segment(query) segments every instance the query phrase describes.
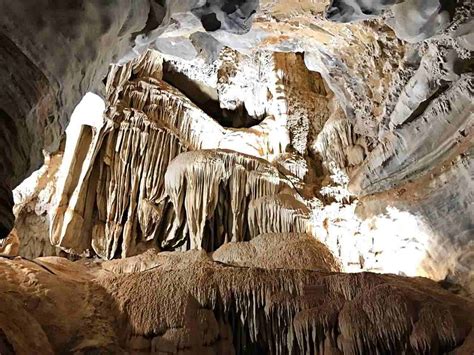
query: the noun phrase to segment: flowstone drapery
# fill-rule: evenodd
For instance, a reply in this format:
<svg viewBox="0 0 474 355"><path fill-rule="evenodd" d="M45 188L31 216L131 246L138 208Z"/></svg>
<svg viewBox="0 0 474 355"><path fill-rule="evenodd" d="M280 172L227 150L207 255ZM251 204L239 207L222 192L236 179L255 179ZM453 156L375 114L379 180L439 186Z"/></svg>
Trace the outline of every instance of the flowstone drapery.
<svg viewBox="0 0 474 355"><path fill-rule="evenodd" d="M243 253L237 243L225 244L215 257L225 262L215 262L202 251L162 252L149 251L132 258L83 265L54 257L25 260L0 259L0 295L3 301L0 305L0 347L22 353L37 352L51 354L70 348L78 352L98 351L113 352L151 352L164 351L172 353L303 354L308 352L353 354L379 352L443 353L453 351L460 354L470 354L474 348L472 316L473 301L454 295L430 280L367 273L345 274L314 270L315 263L305 265L296 258L288 258L293 249L289 248L273 255L265 254L266 244L259 243L273 238L262 237L248 243L257 251L253 254ZM321 250L314 249L315 240L302 238L300 247L293 250L300 256L321 255ZM296 246L282 243L281 248Z"/></svg>
<svg viewBox="0 0 474 355"><path fill-rule="evenodd" d="M69 168L70 176L59 189L51 230L52 243L76 254L95 254L108 259L133 255L154 245L166 249L181 247L187 249L202 248L212 251L225 242L249 240L260 232L253 215L247 216L247 210L253 200L285 191L294 199L301 198L297 190L299 180L279 164L273 165L262 158L269 159L279 153L272 148L279 137L280 122L265 120L251 128L232 129L223 127L202 111L180 92L162 80L162 59L155 51L148 51L145 55L122 67L112 68L107 85L109 105L105 113L104 126L91 129L85 125L76 143L75 161ZM294 232L306 232L304 222L299 222ZM275 232L291 231L282 222ZM264 203L270 206L274 203L269 200ZM285 137L279 147L284 148ZM221 146L235 150L221 150Z"/></svg>

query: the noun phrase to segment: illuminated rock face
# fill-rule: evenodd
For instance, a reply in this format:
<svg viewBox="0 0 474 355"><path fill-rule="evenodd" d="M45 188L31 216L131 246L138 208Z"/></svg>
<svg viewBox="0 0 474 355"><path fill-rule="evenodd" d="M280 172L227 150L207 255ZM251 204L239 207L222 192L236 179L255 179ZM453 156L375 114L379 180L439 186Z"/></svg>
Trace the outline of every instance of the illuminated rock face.
<svg viewBox="0 0 474 355"><path fill-rule="evenodd" d="M472 294L474 290L472 162L473 89L472 72L472 6L469 2L340 0L336 1L287 0L138 1L117 0L65 6L55 1L0 4L0 76L6 84L0 91L0 238L0 277L0 352L35 353L79 352L258 353L474 353ZM46 164L15 191L15 220L11 213L11 190L44 160ZM65 147L60 143L74 105L89 91L101 92L102 98L86 95L70 121ZM82 260L72 263L63 258L37 256L60 255Z"/></svg>
<svg viewBox="0 0 474 355"><path fill-rule="evenodd" d="M138 33L146 22L149 4L144 0L136 1L120 0L106 2L98 1L65 5L60 1L28 1L20 3L2 2L0 8L2 67L1 77L3 82L9 83L0 92L1 137L0 178L2 189L12 189L42 164L42 148L53 152L58 148L61 136L74 107L87 91L99 89L101 80L106 73L109 64L122 56L128 49L133 33ZM0 221L2 237L13 226L11 217L12 198L2 197L4 203L0 204Z"/></svg>
<svg viewBox="0 0 474 355"><path fill-rule="evenodd" d="M52 243L75 254L98 255L106 259L134 255L154 246L167 250L203 248L211 252L227 241L249 241L262 232L310 232L329 246L347 271L389 272L412 276L425 276L440 280L447 278L470 289L472 284L468 214L462 203L471 201L453 188L442 188L457 197L450 204L456 211L456 229L441 221L442 210L431 210L429 200L442 207L441 192L434 192L444 176L455 174L451 169L461 169L456 178L462 180L468 176L460 171L469 167L469 156L463 158L441 175L433 174L426 184L426 169L452 151L442 150L425 160L415 160L400 173L396 164L386 165L371 167L382 154L392 154L384 140L374 147L374 139L358 133L356 123L351 123L338 103L338 96L330 91L320 76L309 76L300 66L306 58L299 58L293 54L259 54L253 58L224 49L213 68L198 60L188 62L167 57L151 51L123 67L113 67L108 80L108 105L105 124L89 137L90 145L78 142L77 147L87 157L73 172L82 178L68 180L60 189L52 226ZM255 119L255 125L249 128L225 128L219 122L223 111L212 117L201 110L202 100L193 96L188 97L165 82L171 76L163 72L164 67L187 77L191 84L200 83L216 89L217 103L229 109L243 106ZM265 62L267 69L259 72L265 89L273 93L267 101L251 94L262 88L251 83L242 63L259 67ZM251 156L274 161L263 165L274 171L262 180L267 184L269 177L277 182L262 190L254 166L263 164ZM365 196L358 202L347 203L353 198L346 190L347 181L353 190L361 181L367 185L358 191L363 194L382 188L385 192ZM407 126L402 120L391 124L392 133L386 134L398 141L402 132L409 132L416 119ZM402 100L412 95L402 93L402 98L393 108L392 118L405 116L409 110ZM462 80L452 88L459 92L451 101L460 100L469 93ZM405 184L407 169L418 170L419 183ZM452 128L469 124L470 115L453 115L458 121ZM465 149L466 141L462 137L451 149ZM418 197L416 204L404 190L416 191ZM411 263L398 264L397 257L403 254ZM377 169L391 178L380 178ZM237 153L219 152L223 147ZM420 68L429 68L428 58ZM327 186L329 178L327 168L334 182ZM423 139L440 139L433 134ZM449 130L442 132L451 141ZM295 85L306 77L305 85ZM339 200L339 205L330 205L334 199ZM380 179L381 183L372 183L370 179ZM239 90L246 94L238 97Z"/></svg>
<svg viewBox="0 0 474 355"><path fill-rule="evenodd" d="M68 164L69 177L60 184L51 229L53 243L76 254L96 254L105 258L133 255L157 243L160 248L180 247L213 250L225 241L244 241L259 233L257 226L259 222L254 217L251 222L246 212L252 201L276 193L283 192L298 195L293 184L299 179L288 172L287 176L280 172L278 166L258 157L271 159L282 153L288 143L286 114L267 118L257 125L247 129L226 129L202 111L182 94L161 79L161 60L157 52L151 52L123 67L112 69L108 83L109 104L104 125L95 130L84 126L69 155L76 161ZM289 218L275 232L305 232L304 222L300 222L297 230L285 225ZM204 240L203 232L214 235Z"/></svg>
<svg viewBox="0 0 474 355"><path fill-rule="evenodd" d="M85 3L79 2L66 5L60 1L41 0L18 3L6 2L0 3L1 45L1 81L9 83L2 89L0 98L1 136L2 146L0 162L0 186L2 198L0 206L0 236L5 237L13 225L13 217L10 210L14 202L8 192L42 164L42 148L52 152L58 148L61 136L75 106L87 91L103 92L102 82L110 64L131 59L146 50L167 27L185 14L183 26L197 30L202 29L206 22L218 21L222 30L238 33L248 30L257 4L255 0L239 1L214 1L208 6L197 0L167 2L165 7L154 1L114 0L105 2L96 0ZM196 21L190 19L196 15Z"/></svg>

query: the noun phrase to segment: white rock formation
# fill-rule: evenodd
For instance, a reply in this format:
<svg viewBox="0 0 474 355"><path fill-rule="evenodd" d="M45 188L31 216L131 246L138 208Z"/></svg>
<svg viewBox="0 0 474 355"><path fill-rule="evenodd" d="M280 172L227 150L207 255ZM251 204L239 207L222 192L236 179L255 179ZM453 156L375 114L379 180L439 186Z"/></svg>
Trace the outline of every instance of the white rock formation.
<svg viewBox="0 0 474 355"><path fill-rule="evenodd" d="M80 213L70 220L62 221L60 212L55 222L63 236L54 232L53 243L76 253L96 254L106 257L133 255L156 243L163 248L174 248L184 244L186 248L203 247L203 239L205 249L213 250L224 241L245 240L262 232L307 231L306 222L297 221L290 210L282 209L272 196L262 196L261 206L252 201L248 216L228 217L223 214L227 193L213 185L229 179L213 175L209 181L200 177L197 181L208 190L205 196L196 198L186 183L197 178L190 172L176 185L175 192L165 192L165 173L169 163L182 151L204 149L228 149L274 161L280 173L287 175L301 202L320 216L326 215L326 208L314 196L330 204L335 199L343 204L355 199L345 190L347 181L353 194L364 195L398 188L411 180L421 178L437 164L466 150L472 123L470 80L463 63L466 52L448 41L448 46L442 46L439 39L413 46L397 40L392 32L375 21L373 29L367 24L342 25L326 24L333 34L333 40L306 33L320 44L302 54L273 53L267 48L239 53L229 48L221 48L219 54L205 50L203 55L188 62L172 51L162 57L152 50L124 67L115 67L110 74L108 86L109 106L107 117L115 122L111 132L109 123L103 130L104 143L93 146L88 154L96 158L80 168L86 176L98 170L100 188L87 192L88 179L79 179L72 189L83 191L80 200L98 200L91 214ZM372 233L364 226L369 225L354 214L346 215L343 207L330 214L329 220L346 220L355 225L343 238L336 232L316 236L332 244L343 239L348 241L337 247L358 246L349 253L334 249L348 270L367 270L429 276L439 280L449 276L467 283L469 266L427 266L425 256L433 260L445 259L435 246L440 238L426 207L429 202L420 202L417 209L400 208L396 201L384 200L385 206L412 216L413 233L425 237L411 245L409 237L394 233L393 239L404 241L387 244L383 252L390 256L402 248L417 253L416 263L407 268L380 261L371 243L351 241L353 234L361 233L370 241ZM224 112L230 114L234 109L240 119L245 113L256 120L254 127L237 129L220 126ZM449 251L468 244L470 226L462 221L463 232L448 233ZM210 100L215 100L221 110L211 117L203 112ZM293 50L297 50L296 29L290 28L288 34ZM297 9L304 28L312 22L304 14L304 9ZM377 207L376 218L384 222L386 210ZM153 153L164 144L176 147L158 154ZM131 198L115 199L121 191L131 191ZM261 12L282 10L267 3ZM256 18L256 28L261 28L266 16ZM218 227L208 227L218 220L229 220ZM201 91L201 98L189 87L193 84ZM458 220L468 221L470 215L463 212ZM143 153L137 159L133 153L139 146ZM177 85L184 92L179 92L164 81ZM181 187L188 202L181 201ZM182 81L177 81L169 75L179 75ZM290 20L280 13L282 22ZM246 229L247 222L251 231L239 232ZM281 43L273 36L272 43ZM213 236L204 236L211 229ZM127 164L115 164L116 159ZM430 147L441 142L435 150ZM136 136L136 129L144 133Z"/></svg>
<svg viewBox="0 0 474 355"><path fill-rule="evenodd" d="M217 201L225 198L214 183L231 184L231 193L237 194L232 203L234 220L224 232L212 231L220 235L211 237L205 249L214 249L225 240L245 240L249 238L246 217L239 215L249 203L244 201L249 195L253 199L273 194L276 189L262 190L253 184L259 181L259 174L276 186L286 179L277 168L250 156L271 159L281 154L288 143L287 138L281 131L286 123L287 114L267 118L254 127L237 129L225 128L203 112L181 93L161 80L161 58L156 52L150 51L126 66L113 68L107 84L109 103L104 124L95 131L85 130L65 154L76 157L70 164L68 158L63 169L70 174L59 186L56 210L52 225L52 243L76 254L95 254L112 259L120 249L122 256L132 255L155 242L165 248L182 244L190 233L191 248L201 247L205 222L213 216ZM187 197L191 202L187 203L186 226L182 225L185 217L181 212L181 188L194 178L191 172L184 181L177 172L184 167L175 162L169 173L172 177L165 181L165 174L171 161L183 151L224 148L250 155L246 157L228 153L229 159L214 175L211 165L196 176L211 174L212 180L203 185L210 189L211 207L189 207L199 202L193 197L196 193L188 188ZM288 173L290 181L285 183L288 187L299 179ZM281 93L282 98L291 97L290 91ZM224 218L220 212L213 220ZM283 224L279 232L288 231ZM290 72L288 65L281 73ZM279 84L284 91L287 85ZM294 231L306 231L302 227ZM172 221L173 227L165 226ZM234 175L230 169L237 169ZM171 208L170 201L174 206L174 212ZM304 89L310 91L310 85Z"/></svg>
<svg viewBox="0 0 474 355"><path fill-rule="evenodd" d="M171 162L165 176L165 190L171 201L175 214L173 226L168 238L181 240L189 234L189 243L187 247L191 249L200 248L211 251L226 242L247 240L261 233L257 224L261 225L262 233L272 217L270 210L268 216L256 219L254 215L260 210L257 206L268 202L261 199L267 196L272 196L285 191L296 193L293 189L290 182L273 166L264 160L240 154L233 151L215 150L200 150L195 152L183 153ZM290 232L282 222L275 232ZM278 202L270 201L271 205L275 204L275 209L279 207ZM304 232L301 221L300 228L294 231Z"/></svg>

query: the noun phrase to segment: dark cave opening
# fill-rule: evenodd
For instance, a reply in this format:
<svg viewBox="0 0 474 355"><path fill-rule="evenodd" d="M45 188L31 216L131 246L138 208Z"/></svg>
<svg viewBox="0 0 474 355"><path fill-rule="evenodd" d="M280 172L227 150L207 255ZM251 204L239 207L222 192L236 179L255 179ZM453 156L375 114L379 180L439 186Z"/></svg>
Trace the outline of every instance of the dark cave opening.
<svg viewBox="0 0 474 355"><path fill-rule="evenodd" d="M217 18L216 14L215 13L212 13L204 15L201 18L201 22L205 30L208 31L213 32L211 31L216 31L221 28L221 23Z"/></svg>

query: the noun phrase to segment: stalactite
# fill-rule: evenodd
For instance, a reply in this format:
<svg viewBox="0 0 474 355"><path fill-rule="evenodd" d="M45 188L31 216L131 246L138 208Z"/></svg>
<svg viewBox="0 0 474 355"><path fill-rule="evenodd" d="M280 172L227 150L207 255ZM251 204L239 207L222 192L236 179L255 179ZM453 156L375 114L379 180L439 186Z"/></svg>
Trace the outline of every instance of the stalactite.
<svg viewBox="0 0 474 355"><path fill-rule="evenodd" d="M450 351L456 348L467 350L473 346L470 315L463 307L472 308L472 302L455 296L427 279L412 279L391 275L380 275L368 273L344 274L312 270L297 258L292 258L293 266L286 264L284 268L279 268L278 264L271 265L272 253L256 261L250 256L245 263L228 263L232 257L239 258L230 248L239 247L240 243L231 243L222 247L225 253L214 252L211 258L229 256L217 265L203 252L169 253L155 254L155 263L149 264L151 254L135 257L130 260L118 260L102 264L107 271L100 278L102 283L118 302L120 308L132 316L130 322L140 334L152 334L156 326L176 326L179 319L186 319L186 314L193 311L186 307L168 307L170 291L174 296L173 303L188 295L199 304L191 306L213 309L216 315L233 328L235 350L238 355L259 347L263 351L276 354L337 353L348 353L427 352ZM148 266L139 273L123 273L123 264L137 264L144 257ZM282 244L276 248L294 250L294 246ZM139 287L146 283L152 291L145 292ZM154 318L155 310L160 317ZM248 244L255 244L255 239Z"/></svg>
<svg viewBox="0 0 474 355"><path fill-rule="evenodd" d="M251 202L264 196L273 195L281 191L285 188L290 189L289 182L278 171L275 167L263 160L229 151L221 150L203 150L181 154L169 166L165 177L166 192L169 196L174 208L176 216L174 223L174 230L189 231L189 243L188 248L204 248L208 250L214 250L224 242L249 240L255 234L248 226L246 214ZM169 235L169 241L180 239L184 243L187 239L186 233L175 235Z"/></svg>
<svg viewBox="0 0 474 355"><path fill-rule="evenodd" d="M251 237L248 229L247 212L249 201L278 192L284 188L291 193L293 189L270 163L254 157L269 157L279 155L286 144L280 142L280 123L270 117L251 129L225 129L208 116L177 90L161 80L161 58L153 51L148 51L141 57L123 66L112 66L106 86L109 103L105 113L106 120L104 126L90 132L86 129L80 139L82 143L75 146L86 158L74 166L74 179L67 180L58 193L58 207L51 226L53 243L73 253L89 255L93 253L107 259L132 255L155 244L165 249L184 248L202 248L213 251L224 242L247 240ZM250 154L248 155L221 151L222 162L208 165L216 170L214 175L192 162L193 170L187 173L187 177L166 184L170 189L165 191L165 173L171 161L184 152L205 149L218 149L222 146ZM202 194L202 205L195 205L194 188ZM88 205L79 205L78 201L88 201ZM294 185L297 178L288 176ZM172 186L179 181L183 186ZM272 134L279 138L270 140ZM195 187L189 185L192 179ZM197 155L215 154L210 152Z"/></svg>
<svg viewBox="0 0 474 355"><path fill-rule="evenodd" d="M303 203L297 200L294 196L287 194L279 194L275 195L265 195L260 198L252 200L249 204L248 215L248 221L251 236L256 236L265 233L289 233L293 232L300 233L304 233L309 231L310 209Z"/></svg>
<svg viewBox="0 0 474 355"><path fill-rule="evenodd" d="M113 154L100 167L99 173L101 177L97 186L98 191L103 191L105 200L107 204L104 219L99 218L95 225L98 232L102 226L104 231L93 235L93 245L97 246L95 250L98 255L108 258L114 257L120 246L123 256L128 255L128 248L133 248L140 240L134 239L140 229L143 242L148 242L153 239L159 226L160 218L156 218L156 211L162 211L165 203L164 186L164 175L167 165L171 160L185 149L175 135L164 129L160 129L147 120L145 116L136 111L130 113L120 125L119 129L113 131L108 137L108 144L113 146ZM108 243L99 247L105 235L109 239Z"/></svg>

